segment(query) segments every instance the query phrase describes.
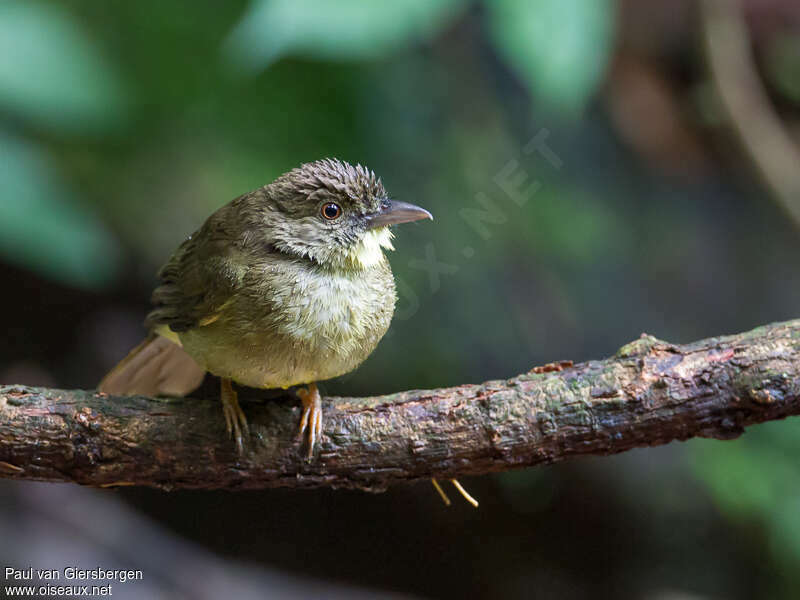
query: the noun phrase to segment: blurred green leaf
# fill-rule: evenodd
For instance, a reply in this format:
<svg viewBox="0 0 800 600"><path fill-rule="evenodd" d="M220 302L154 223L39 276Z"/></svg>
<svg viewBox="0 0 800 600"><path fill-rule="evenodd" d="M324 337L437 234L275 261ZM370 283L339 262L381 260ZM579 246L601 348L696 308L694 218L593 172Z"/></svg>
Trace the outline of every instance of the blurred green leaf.
<svg viewBox="0 0 800 600"><path fill-rule="evenodd" d="M780 34L771 37L767 43L765 53L765 61L766 73L772 85L789 100L796 103L800 103L800 34Z"/></svg>
<svg viewBox="0 0 800 600"><path fill-rule="evenodd" d="M228 40L227 51L234 62L249 70L257 70L288 54L297 54L324 60L359 60L376 58L414 41L428 39L449 22L463 4L465 0L398 0L394 2L374 2L370 0L255 0Z"/></svg>
<svg viewBox="0 0 800 600"><path fill-rule="evenodd" d="M28 142L0 133L0 189L3 195L0 201L0 255L10 262L37 272L46 277L79 287L96 288L109 282L117 270L120 254L114 239L91 214L79 207L40 149Z"/></svg>
<svg viewBox="0 0 800 600"><path fill-rule="evenodd" d="M800 558L800 471L797 467L796 457L800 449L800 432L795 421L765 423L748 431L747 435L733 442L693 441L692 465L696 473L708 486L715 501L728 516L737 521L757 521L765 527L776 559L787 566L796 565Z"/></svg>
<svg viewBox="0 0 800 600"><path fill-rule="evenodd" d="M609 58L612 41L614 7L608 0L493 0L485 4L488 12L490 34L499 52L526 83L537 101L541 101L547 108L569 114L575 113L583 108L597 87Z"/></svg>
<svg viewBox="0 0 800 600"><path fill-rule="evenodd" d="M123 96L120 83L116 75L74 20L59 7L32 1L21 2L6 0L0 2L0 109L19 115L39 125L70 131L95 130L113 125L123 113Z"/></svg>

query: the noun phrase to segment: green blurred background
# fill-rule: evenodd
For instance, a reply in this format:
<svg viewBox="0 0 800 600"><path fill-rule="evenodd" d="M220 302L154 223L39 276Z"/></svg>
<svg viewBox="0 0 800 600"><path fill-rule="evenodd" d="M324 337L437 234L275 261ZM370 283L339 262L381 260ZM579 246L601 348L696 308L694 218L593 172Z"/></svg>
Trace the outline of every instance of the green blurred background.
<svg viewBox="0 0 800 600"><path fill-rule="evenodd" d="M791 174L777 179L764 170L775 156L740 133L763 113L773 115L795 152L800 141L800 6L795 0L719 1L466 0L326 0L178 1L0 0L0 321L6 342L0 346L0 382L89 388L139 340L156 269L214 208L304 162L330 155L372 167L394 197L428 207L437 220L400 228L391 260L401 290L397 318L378 350L358 371L323 386L328 394L370 394L504 378L551 360L605 357L644 331L677 343L797 317L800 286L798 225L788 215L799 198ZM294 582L317 581L315 593L300 587L286 597L318 597L344 585L431 598L797 598L800 594L800 426L790 421L759 426L734 442L701 441L464 481L482 503L478 512L464 504L445 509L428 484L396 488L377 496L351 492L172 493L128 489L107 500L123 507L111 522L145 515L162 530L220 558L229 569L280 570ZM47 531L12 529L13 518L54 487L5 483L0 486L0 558L13 564L32 560L15 537L39 535L47 546ZM710 64L706 44L717 28L736 23L752 62L737 60L734 39L712 50L758 76L742 81ZM744 123L726 107L724 88L762 98ZM137 556L161 551L134 531L118 543L137 548ZM164 589L159 597L182 597L185 591Z"/></svg>

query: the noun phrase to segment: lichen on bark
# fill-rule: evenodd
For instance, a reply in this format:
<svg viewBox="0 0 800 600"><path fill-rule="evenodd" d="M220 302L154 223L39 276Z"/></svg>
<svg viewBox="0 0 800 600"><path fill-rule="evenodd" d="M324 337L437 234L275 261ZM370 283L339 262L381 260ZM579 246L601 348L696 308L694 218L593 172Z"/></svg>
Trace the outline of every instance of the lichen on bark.
<svg viewBox="0 0 800 600"><path fill-rule="evenodd" d="M324 398L325 432L313 460L304 461L304 450L296 435L300 412L294 398L249 402L246 388L239 394L252 431L244 454L240 457L226 434L218 400L109 397L90 391L0 386L0 477L74 482L94 486L143 485L169 489L187 488L348 487L378 491L393 483L432 477L448 478L550 463L582 455L603 455L695 437L727 439L740 435L746 426L800 413L800 320L763 326L749 332L676 346L647 335L622 347L612 358L572 365L567 360L507 379L433 390L414 390L367 398Z"/></svg>

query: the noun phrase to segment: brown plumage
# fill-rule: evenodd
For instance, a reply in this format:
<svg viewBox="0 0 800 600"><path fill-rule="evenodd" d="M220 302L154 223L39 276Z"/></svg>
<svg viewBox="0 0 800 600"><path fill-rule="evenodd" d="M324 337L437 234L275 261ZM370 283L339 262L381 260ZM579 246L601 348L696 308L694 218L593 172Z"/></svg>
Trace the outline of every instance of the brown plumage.
<svg viewBox="0 0 800 600"><path fill-rule="evenodd" d="M152 332L137 346L110 372L105 376L97 388L102 392L115 395L169 396L178 397L186 395L197 389L204 379L206 371L201 367L175 342Z"/></svg>
<svg viewBox="0 0 800 600"><path fill-rule="evenodd" d="M129 354L101 383L99 390L112 394L188 395L199 383L205 370L221 377L223 409L228 427L241 451L248 424L229 382L261 388L309 385L299 393L305 407L300 430L309 429L309 457L322 430L321 401L314 382L341 375L357 367L371 353L389 326L395 305L394 279L382 249L391 249L389 225L432 217L422 208L389 199L380 180L370 170L331 159L301 165L262 188L241 196L218 210L180 246L159 273L160 284L153 293L154 308L146 319L149 337Z"/></svg>

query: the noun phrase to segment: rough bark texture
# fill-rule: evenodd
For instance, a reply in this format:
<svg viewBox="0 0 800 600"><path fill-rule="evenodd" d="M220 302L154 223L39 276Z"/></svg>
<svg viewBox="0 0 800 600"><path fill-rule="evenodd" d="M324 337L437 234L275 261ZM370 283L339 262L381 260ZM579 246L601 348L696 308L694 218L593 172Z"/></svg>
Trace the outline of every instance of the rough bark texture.
<svg viewBox="0 0 800 600"><path fill-rule="evenodd" d="M96 486L145 485L168 489L188 488L341 487L381 490L395 482L432 477L456 477L555 462L581 455L604 455L696 437L730 439L741 435L745 426L800 413L800 320L760 327L745 333L676 346L647 335L621 348L614 357L547 372L531 372L508 379L444 389L408 391L375 398L324 398L325 432L312 461L306 462L302 440L295 439L300 412L297 400L247 402L247 388L239 392L251 424L246 453L240 458L226 434L218 400L105 397L94 392L0 386L0 475L10 478L67 481Z"/></svg>

